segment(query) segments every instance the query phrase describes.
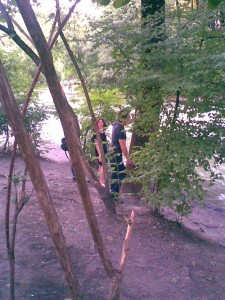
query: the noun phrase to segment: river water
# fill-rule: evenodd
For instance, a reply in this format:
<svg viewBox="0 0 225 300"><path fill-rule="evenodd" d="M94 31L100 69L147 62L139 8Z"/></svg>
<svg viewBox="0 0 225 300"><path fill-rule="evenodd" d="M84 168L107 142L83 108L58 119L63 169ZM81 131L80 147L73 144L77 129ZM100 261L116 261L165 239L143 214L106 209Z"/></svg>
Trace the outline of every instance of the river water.
<svg viewBox="0 0 225 300"><path fill-rule="evenodd" d="M207 193L206 194L204 200L208 203L210 203L220 207L225 208L225 180L224 180L220 179L222 180L217 180L213 186L207 187L206 188ZM217 168L217 171L221 173L224 177L225 179L225 164L223 164ZM204 170L199 171L199 172L202 178L206 180L207 183L208 179L206 172L202 171Z"/></svg>

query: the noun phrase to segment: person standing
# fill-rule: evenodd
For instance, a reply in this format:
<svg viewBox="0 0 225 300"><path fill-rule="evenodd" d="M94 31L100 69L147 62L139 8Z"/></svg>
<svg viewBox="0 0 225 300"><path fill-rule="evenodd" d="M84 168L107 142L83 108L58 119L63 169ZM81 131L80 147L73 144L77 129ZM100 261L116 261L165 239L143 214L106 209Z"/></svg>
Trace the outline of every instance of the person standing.
<svg viewBox="0 0 225 300"><path fill-rule="evenodd" d="M121 109L118 114L118 121L114 123L112 130L112 140L111 145L113 149L113 155L111 159L111 193L116 202L119 198L119 194L122 180L126 177L126 168L125 167L129 168L133 165L133 161L129 158L127 149L126 144L126 135L125 126L131 118L130 113L127 109ZM123 156L125 157L126 161L126 167L123 163Z"/></svg>
<svg viewBox="0 0 225 300"><path fill-rule="evenodd" d="M99 181L102 186L105 186L104 169L103 171L102 159L100 149L98 143L96 134L94 134L91 139L92 143L93 141L95 145L95 154L98 159L99 169ZM106 123L104 119L102 118L98 118L97 121L98 128L102 142L104 155L105 154L107 153L107 138L105 133Z"/></svg>
<svg viewBox="0 0 225 300"><path fill-rule="evenodd" d="M65 138L64 136L61 140L61 149L65 151L65 154L68 159L69 161L70 159L71 158L67 155L68 149L67 143ZM75 181L76 181L76 177L74 168L71 162L70 163L70 167L72 175L72 179Z"/></svg>

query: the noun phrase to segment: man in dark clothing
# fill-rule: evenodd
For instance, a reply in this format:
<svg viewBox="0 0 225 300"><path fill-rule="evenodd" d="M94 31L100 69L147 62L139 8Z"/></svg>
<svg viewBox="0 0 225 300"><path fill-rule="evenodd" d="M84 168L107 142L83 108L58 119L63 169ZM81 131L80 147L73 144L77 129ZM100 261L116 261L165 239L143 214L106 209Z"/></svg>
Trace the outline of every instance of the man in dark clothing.
<svg viewBox="0 0 225 300"><path fill-rule="evenodd" d="M130 119L130 112L124 109L119 112L118 117L118 121L113 125L112 134L112 141L111 145L113 149L113 156L111 160L111 169L112 167L111 176L111 191L115 199L118 199L121 185L121 181L126 177L126 171L125 173L126 168L123 162L123 154L126 159L126 165L127 167L133 164L132 160L128 158L128 151L126 145L126 134L125 127L124 127Z"/></svg>

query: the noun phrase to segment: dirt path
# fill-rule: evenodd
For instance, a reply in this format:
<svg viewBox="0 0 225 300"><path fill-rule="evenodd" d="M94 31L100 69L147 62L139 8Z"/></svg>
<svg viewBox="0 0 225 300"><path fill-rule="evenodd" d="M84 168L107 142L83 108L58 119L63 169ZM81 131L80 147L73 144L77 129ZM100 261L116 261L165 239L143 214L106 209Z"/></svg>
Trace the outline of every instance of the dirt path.
<svg viewBox="0 0 225 300"><path fill-rule="evenodd" d="M143 204L137 199L124 195L124 205L117 207L117 216L113 218L109 217L103 203L99 200L97 191L89 185L100 228L107 248L116 267L119 261L123 242L126 231L124 216L129 216L131 209L135 209L137 213L137 220L134 229L131 247L125 271L124 283L122 287L121 300L138 300L142 299L155 300L171 299L176 300L225 300L225 295L225 211L215 206L207 205L204 209L196 207L193 214L183 220L181 226L172 220L176 217L168 210L164 212L166 218L156 216L149 207ZM110 281L105 274L101 263L94 247L81 202L76 183L72 181L68 163L65 157L63 158L58 146L52 146L47 159L40 160L43 169L63 228L74 269L77 274L84 293L84 300L96 300L107 299ZM21 213L18 224L16 243L16 300L64 300L69 298L69 294L64 282L61 269L52 244L43 214L34 194ZM9 160L8 156L1 156L0 161L0 299L9 300L9 270L5 242L4 221L7 178L5 176L8 172ZM23 161L18 157L16 164L17 171L22 169ZM52 157L56 157L55 162L48 159ZM30 182L27 189L31 189Z"/></svg>

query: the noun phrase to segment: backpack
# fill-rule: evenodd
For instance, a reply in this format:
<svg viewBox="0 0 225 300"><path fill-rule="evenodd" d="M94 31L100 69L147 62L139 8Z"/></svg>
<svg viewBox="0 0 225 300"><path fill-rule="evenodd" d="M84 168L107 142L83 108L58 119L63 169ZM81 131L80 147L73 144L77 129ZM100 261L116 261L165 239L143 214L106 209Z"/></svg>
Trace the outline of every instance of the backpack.
<svg viewBox="0 0 225 300"><path fill-rule="evenodd" d="M65 151L68 151L68 149L65 137L64 136L61 140L61 149Z"/></svg>

